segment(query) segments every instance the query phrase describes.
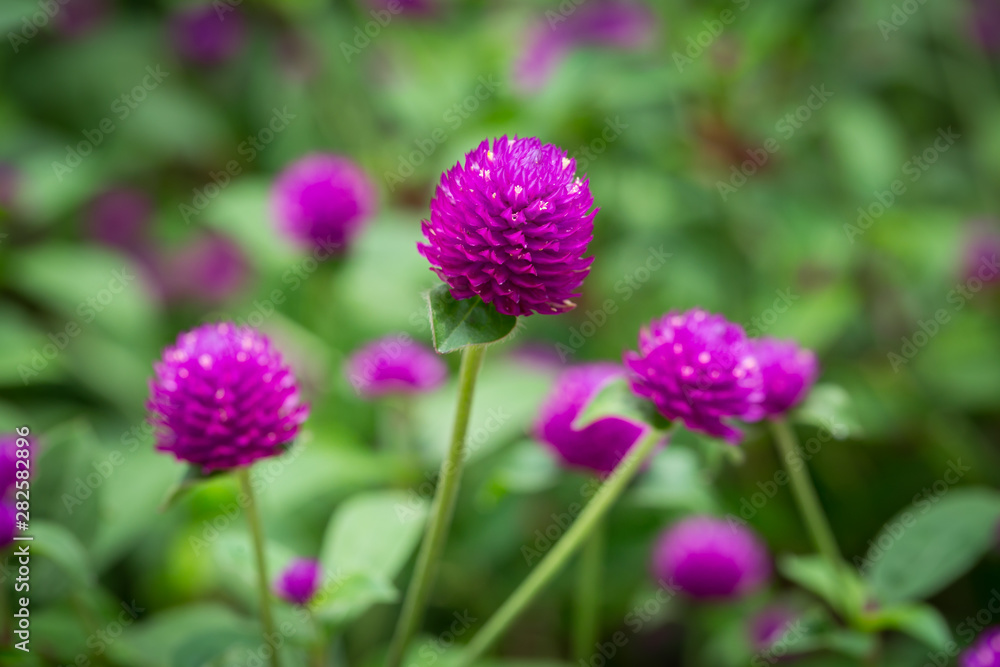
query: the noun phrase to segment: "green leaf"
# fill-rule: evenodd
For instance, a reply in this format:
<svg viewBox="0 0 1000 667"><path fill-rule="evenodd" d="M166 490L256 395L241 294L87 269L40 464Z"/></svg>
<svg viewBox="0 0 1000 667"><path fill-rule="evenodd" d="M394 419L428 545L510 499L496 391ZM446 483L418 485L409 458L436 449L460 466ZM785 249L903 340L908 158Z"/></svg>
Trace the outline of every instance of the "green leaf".
<svg viewBox="0 0 1000 667"><path fill-rule="evenodd" d="M427 499L400 491L379 491L356 496L342 504L329 523L324 538L320 559L328 575L336 577L362 572L376 579L391 581L409 558L421 536L428 509Z"/></svg>
<svg viewBox="0 0 1000 667"><path fill-rule="evenodd" d="M484 490L494 502L511 494L527 494L536 493L552 487L559 477L560 468L553 456L542 444L530 439L518 442L505 451L495 465Z"/></svg>
<svg viewBox="0 0 1000 667"><path fill-rule="evenodd" d="M812 388L806 400L792 415L794 421L815 426L819 428L828 430L833 437L840 440L850 437L857 437L861 435L861 427L852 411L850 397L846 390L837 385L829 384L818 384Z"/></svg>
<svg viewBox="0 0 1000 667"><path fill-rule="evenodd" d="M342 626L357 618L368 609L376 604L397 602L399 595L398 591L394 585L385 579L362 573L355 573L346 577L340 578L324 586L317 595L312 608L316 616L329 623Z"/></svg>
<svg viewBox="0 0 1000 667"><path fill-rule="evenodd" d="M425 297L430 311L431 326L435 349L440 353L451 352L470 345L478 345L496 342L508 336L515 328L517 321L515 316L501 314L493 307L483 302L479 297L457 300L452 297L447 285L442 285L427 293Z"/></svg>
<svg viewBox="0 0 1000 667"><path fill-rule="evenodd" d="M159 511L163 512L167 510L179 501L199 483L222 474L227 474L225 470L219 470L207 472L196 466L188 464L182 477L176 482L168 490L159 507Z"/></svg>
<svg viewBox="0 0 1000 667"><path fill-rule="evenodd" d="M581 430L601 419L609 417L618 417L641 423L648 423L648 412L645 408L646 404L631 391L628 381L624 378L617 378L604 385L579 414L572 424L572 429Z"/></svg>
<svg viewBox="0 0 1000 667"><path fill-rule="evenodd" d="M695 452L687 448L668 445L666 449L654 456L648 469L641 473L623 501L633 503L639 506L660 509L681 509L697 512L711 512L716 504L710 486L701 470L698 458Z"/></svg>
<svg viewBox="0 0 1000 667"><path fill-rule="evenodd" d="M905 604L883 608L865 616L863 620L874 630L893 629L907 634L935 650L946 650L952 642L952 636L948 623L936 608L927 604Z"/></svg>
<svg viewBox="0 0 1000 667"><path fill-rule="evenodd" d="M879 599L887 603L924 599L942 590L970 569L994 545L996 524L1000 519L1000 494L984 487L949 490L944 496L937 496L928 489L911 506L889 521L878 537L872 543L863 565L872 588ZM961 476L964 472L960 461L952 463L947 475Z"/></svg>
<svg viewBox="0 0 1000 667"><path fill-rule="evenodd" d="M858 614L866 598L864 583L853 571L846 568L838 575L823 556L815 555L800 556L788 555L778 559L778 569L787 578L826 601L832 608L845 615L853 617Z"/></svg>
<svg viewBox="0 0 1000 667"><path fill-rule="evenodd" d="M218 658L234 648L241 647L252 649L258 648L262 643L261 634L245 629L231 628L227 629L206 631L192 637L179 646L174 654L172 662L173 667L202 667L207 664L211 664Z"/></svg>
<svg viewBox="0 0 1000 667"><path fill-rule="evenodd" d="M94 582L94 577L89 564L89 557L84 548L74 535L65 528L55 523L40 521L32 521L27 534L33 537L30 548L36 553L48 558L70 577L77 586L88 587Z"/></svg>

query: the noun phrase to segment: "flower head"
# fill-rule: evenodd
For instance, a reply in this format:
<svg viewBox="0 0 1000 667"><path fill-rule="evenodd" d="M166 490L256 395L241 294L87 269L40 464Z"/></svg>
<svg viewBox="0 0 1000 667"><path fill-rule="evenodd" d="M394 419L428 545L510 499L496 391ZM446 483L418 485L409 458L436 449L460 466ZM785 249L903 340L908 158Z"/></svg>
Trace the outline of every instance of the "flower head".
<svg viewBox="0 0 1000 667"><path fill-rule="evenodd" d="M131 250L136 250L145 243L149 224L153 213L153 204L144 192L126 187L117 187L103 191L92 200L86 212L91 235L98 241L109 246Z"/></svg>
<svg viewBox="0 0 1000 667"><path fill-rule="evenodd" d="M294 559L289 564L280 574L274 583L274 592L282 598L296 605L306 606L315 594L321 582L321 567L318 561L310 559Z"/></svg>
<svg viewBox="0 0 1000 667"><path fill-rule="evenodd" d="M534 429L535 436L553 450L566 465L591 470L601 475L609 475L646 430L643 425L620 417L604 417L577 431L572 425L591 399L608 383L625 375L624 369L614 364L595 363L570 368L561 375L543 405Z"/></svg>
<svg viewBox="0 0 1000 667"><path fill-rule="evenodd" d="M0 499L4 498L14 488L17 481L18 460L26 460L17 456L18 447L17 442L19 438L16 434L0 434ZM32 446L29 440L28 450L29 454L28 461L32 459ZM33 468L33 463L29 463L27 469L30 473ZM21 470L26 470L22 465Z"/></svg>
<svg viewBox="0 0 1000 667"><path fill-rule="evenodd" d="M769 578L771 571L770 559L765 545L753 531L738 524L710 516L696 516L680 521L665 532L656 545L653 558L653 571L655 576L697 599L731 599L740 597L759 589Z"/></svg>
<svg viewBox="0 0 1000 667"><path fill-rule="evenodd" d="M16 508L12 503L4 501L0 501L0 551L14 542L14 538L16 534Z"/></svg>
<svg viewBox="0 0 1000 667"><path fill-rule="evenodd" d="M430 391L440 386L447 377L447 366L433 351L407 337L389 336L371 342L353 353L345 364L345 374L357 391L364 396L371 397L397 393L420 393Z"/></svg>
<svg viewBox="0 0 1000 667"><path fill-rule="evenodd" d="M514 79L522 90L531 92L542 88L562 61L576 48L587 46L597 46L620 49L636 49L649 42L654 34L654 18L645 3L628 0L593 0L584 4L575 6L567 13L548 12L544 21L540 21L530 33L527 46L514 66Z"/></svg>
<svg viewBox="0 0 1000 667"><path fill-rule="evenodd" d="M226 236L210 233L202 236L169 257L166 262L166 276L170 283L171 295L209 302L222 302L241 289L246 284L250 271L249 263L240 246Z"/></svg>
<svg viewBox="0 0 1000 667"><path fill-rule="evenodd" d="M750 421L762 418L763 376L743 329L719 316L697 309L683 313L671 312L640 332L638 352L626 352L625 363L630 370L632 389L638 395L653 401L658 410L668 419L681 419L688 428L723 438L734 444L739 442L742 433L724 422L725 418L740 418Z"/></svg>
<svg viewBox="0 0 1000 667"><path fill-rule="evenodd" d="M985 630L980 634L975 643L962 654L959 659L959 667L1000 667L1000 625Z"/></svg>
<svg viewBox="0 0 1000 667"><path fill-rule="evenodd" d="M799 613L786 604L772 604L758 611L749 621L748 632L751 644L755 651L765 651L782 638L796 620L800 617Z"/></svg>
<svg viewBox="0 0 1000 667"><path fill-rule="evenodd" d="M367 176L356 164L343 157L330 154L311 154L300 159L286 168L276 179L272 192L272 204L279 228L296 242L317 247L334 246L342 252L367 223L375 208L375 190Z"/></svg>
<svg viewBox="0 0 1000 667"><path fill-rule="evenodd" d="M973 224L970 236L965 246L964 259L964 278L967 282L980 281L988 284L1000 282L1000 233L996 229L993 223L983 222Z"/></svg>
<svg viewBox="0 0 1000 667"><path fill-rule="evenodd" d="M170 452L177 458L210 471L248 465L257 459L278 455L293 441L308 413L308 407L301 403L296 379L268 338L253 328L226 323L203 325L179 336L175 345L166 349L160 362L154 365L155 377L151 382L151 396L148 403L152 423L158 427L157 449Z"/></svg>
<svg viewBox="0 0 1000 667"><path fill-rule="evenodd" d="M206 65L217 65L230 60L242 49L246 35L246 28L243 14L236 6L227 4L208 3L184 8L173 15L170 22L170 28L174 48L183 59L195 63Z"/></svg>
<svg viewBox="0 0 1000 667"><path fill-rule="evenodd" d="M818 367L815 354L809 350L800 348L793 342L767 338L752 341L753 353L757 360L763 376L764 397L762 403L763 408L768 416L780 415L796 405L804 398L814 383L818 373Z"/></svg>
<svg viewBox="0 0 1000 667"><path fill-rule="evenodd" d="M442 176L431 204L431 219L421 225L428 244L418 244L419 252L430 261L433 271L448 284L453 298L462 299L478 296L505 315L554 314L570 310L593 260L583 256L593 235L594 209L588 182L575 177L575 163L562 149L534 138L502 138L494 140L492 149L487 139L466 156L465 165L458 164Z"/></svg>

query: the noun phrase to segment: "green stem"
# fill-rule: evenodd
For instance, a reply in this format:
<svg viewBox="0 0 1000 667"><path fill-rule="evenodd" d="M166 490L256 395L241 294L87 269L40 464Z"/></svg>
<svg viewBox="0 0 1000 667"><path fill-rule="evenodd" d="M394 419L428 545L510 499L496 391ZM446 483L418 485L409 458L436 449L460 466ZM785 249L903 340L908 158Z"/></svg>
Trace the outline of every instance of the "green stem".
<svg viewBox="0 0 1000 667"><path fill-rule="evenodd" d="M314 667L324 667L326 663L325 653L326 641L324 630L322 626L311 609L307 607L306 609L314 629L316 635L316 639L312 653L312 661Z"/></svg>
<svg viewBox="0 0 1000 667"><path fill-rule="evenodd" d="M598 640L604 551L604 522L598 522L583 548L578 562L573 632L573 653L576 660L588 663L594 651Z"/></svg>
<svg viewBox="0 0 1000 667"><path fill-rule="evenodd" d="M665 437L666 433L653 429L636 444L608 478L564 535L473 638L452 667L467 667L496 642L509 626L543 589L547 586L584 542L621 494L658 443Z"/></svg>
<svg viewBox="0 0 1000 667"><path fill-rule="evenodd" d="M257 563L260 612L264 641L272 647L271 662L271 667L280 667L281 663L278 646L276 646L274 640L277 636L271 610L271 596L266 563L264 536L251 481L249 467L241 467L237 473L243 492L248 498L245 511L251 534Z"/></svg>
<svg viewBox="0 0 1000 667"><path fill-rule="evenodd" d="M447 455L441 466L432 513L429 519L413 573L387 657L386 667L399 667L411 638L420 624L429 596L436 568L446 541L454 511L465 454L465 440L472 404L474 389L485 351L485 345L471 345L463 349L459 378L457 404L450 447Z"/></svg>
<svg viewBox="0 0 1000 667"><path fill-rule="evenodd" d="M816 548L827 560L839 579L844 571L843 560L833 532L823 511L800 449L798 441L792 428L784 419L776 418L770 422L780 456L790 478L794 497ZM844 612L849 612L849 607L845 606ZM845 595L848 589L844 589Z"/></svg>

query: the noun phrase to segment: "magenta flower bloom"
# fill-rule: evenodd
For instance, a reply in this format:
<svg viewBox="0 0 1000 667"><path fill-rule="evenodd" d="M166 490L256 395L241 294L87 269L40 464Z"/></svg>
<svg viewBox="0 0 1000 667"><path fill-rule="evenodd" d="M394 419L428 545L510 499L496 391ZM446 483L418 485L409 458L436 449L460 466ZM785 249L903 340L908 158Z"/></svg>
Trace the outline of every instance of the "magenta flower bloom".
<svg viewBox="0 0 1000 667"><path fill-rule="evenodd" d="M91 235L94 239L108 246L136 251L146 242L148 229L153 212L153 204L150 199L144 192L129 187L116 187L107 190L96 196L89 205L86 215Z"/></svg>
<svg viewBox="0 0 1000 667"><path fill-rule="evenodd" d="M763 377L751 345L742 328L720 316L695 309L684 313L671 312L639 333L639 352L626 352L624 359L630 373L632 388L636 394L652 401L661 414L670 419L681 419L687 427L737 444L743 434L722 420L729 418L739 418L749 421L759 420L764 415L761 403L764 397Z"/></svg>
<svg viewBox="0 0 1000 667"><path fill-rule="evenodd" d="M965 281L978 280L987 284L1000 282L1000 233L991 222L981 221L972 225L972 230L965 247L963 272Z"/></svg>
<svg viewBox="0 0 1000 667"><path fill-rule="evenodd" d="M655 576L696 599L735 599L760 589L767 581L771 572L769 555L765 545L753 531L739 524L709 516L695 516L683 520L674 525L661 536L654 550L652 569Z"/></svg>
<svg viewBox="0 0 1000 667"><path fill-rule="evenodd" d="M375 189L368 177L358 166L346 158L331 154L310 154L289 165L276 179L272 192L273 209L280 230L299 244L316 247L336 247L342 253L367 223L375 208Z"/></svg>
<svg viewBox="0 0 1000 667"><path fill-rule="evenodd" d="M0 499L6 497L15 487L17 480L18 462L17 451L17 441L19 437L15 434L0 434ZM33 445L29 438L29 463L27 469L30 473L33 469L34 456ZM26 470L22 465L21 470Z"/></svg>
<svg viewBox="0 0 1000 667"><path fill-rule="evenodd" d="M640 48L651 41L655 32L655 18L644 3L625 0L592 0L582 5L574 6L566 13L556 10L549 11L530 33L527 46L514 66L514 79L520 89L530 92L543 88L563 60L575 49L587 46L595 46L628 50Z"/></svg>
<svg viewBox="0 0 1000 667"><path fill-rule="evenodd" d="M217 65L227 62L237 55L243 47L246 36L246 27L243 15L237 6L226 3L208 3L184 8L173 15L170 20L170 32L174 47L181 58L193 63L205 65Z"/></svg>
<svg viewBox="0 0 1000 667"><path fill-rule="evenodd" d="M562 149L534 138L502 138L494 140L492 150L487 139L466 156L465 165L458 164L443 175L431 203L431 219L421 225L428 244L418 244L419 252L430 261L433 271L448 284L453 298L464 299L478 296L505 315L556 314L570 310L593 260L583 256L593 235L594 209L588 182L575 177L575 163Z"/></svg>
<svg viewBox="0 0 1000 667"><path fill-rule="evenodd" d="M405 336L388 336L370 343L354 352L345 363L345 373L350 382L361 395L371 398L388 394L407 394L428 392L442 385L447 376L447 367L435 352Z"/></svg>
<svg viewBox="0 0 1000 667"><path fill-rule="evenodd" d="M188 298L208 302L223 302L245 286L250 274L249 262L239 245L225 236L210 233L202 236L167 259L166 277L170 282L170 296Z"/></svg>
<svg viewBox="0 0 1000 667"><path fill-rule="evenodd" d="M614 364L596 363L569 368L561 375L543 405L534 428L534 436L551 448L565 465L590 470L602 476L611 473L621 460L647 430L643 424L618 417L603 418L577 430L572 427L573 422L583 411L590 400L608 383L625 375L624 369Z"/></svg>
<svg viewBox="0 0 1000 667"><path fill-rule="evenodd" d="M748 629L750 642L755 651L762 651L769 648L783 637L793 623L799 618L799 614L788 606L780 604L773 604L762 609L750 619Z"/></svg>
<svg viewBox="0 0 1000 667"><path fill-rule="evenodd" d="M768 416L775 416L783 414L801 401L810 390L818 374L818 365L814 352L798 347L793 341L783 341L771 338L752 340L753 353L761 369L763 380L764 395L762 406Z"/></svg>
<svg viewBox="0 0 1000 667"><path fill-rule="evenodd" d="M16 534L16 508L12 503L4 501L0 501L0 552L14 542L14 538Z"/></svg>
<svg viewBox="0 0 1000 667"><path fill-rule="evenodd" d="M985 630L980 634L975 643L959 657L959 667L1000 667L1000 625Z"/></svg>
<svg viewBox="0 0 1000 667"><path fill-rule="evenodd" d="M310 559L295 559L282 571L274 583L274 592L280 597L296 605L306 606L315 594L321 582L321 567L318 561Z"/></svg>
<svg viewBox="0 0 1000 667"><path fill-rule="evenodd" d="M301 403L296 379L268 338L253 328L226 323L203 325L180 335L175 345L166 349L160 362L154 365L156 377L150 382L151 396L148 403L152 423L158 427L157 448L207 471L219 470L248 465L261 458L280 455L293 441L308 413L308 407Z"/></svg>

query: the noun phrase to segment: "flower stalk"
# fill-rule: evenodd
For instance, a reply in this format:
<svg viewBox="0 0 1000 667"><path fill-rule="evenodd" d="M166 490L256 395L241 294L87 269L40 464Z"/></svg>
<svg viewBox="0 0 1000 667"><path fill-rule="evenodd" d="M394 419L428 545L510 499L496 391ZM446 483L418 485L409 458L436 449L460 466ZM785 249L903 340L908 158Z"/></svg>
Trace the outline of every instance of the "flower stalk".
<svg viewBox="0 0 1000 667"><path fill-rule="evenodd" d="M243 492L247 497L246 515L252 538L258 573L258 589L262 629L265 643L271 645L271 667L280 667L281 663L278 647L272 643L273 638L277 636L273 619L271 607L271 593L268 579L264 538L262 526L256 504L255 496L249 472L249 467L243 467L238 470L237 475Z"/></svg>

